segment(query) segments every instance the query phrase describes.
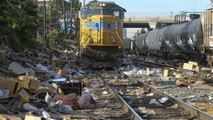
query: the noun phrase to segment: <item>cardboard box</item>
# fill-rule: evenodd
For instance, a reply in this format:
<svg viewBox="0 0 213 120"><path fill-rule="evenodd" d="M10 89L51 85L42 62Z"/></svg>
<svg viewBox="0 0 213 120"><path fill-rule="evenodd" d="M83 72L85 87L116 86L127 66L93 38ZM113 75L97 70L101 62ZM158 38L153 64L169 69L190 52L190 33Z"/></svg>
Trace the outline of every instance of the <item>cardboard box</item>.
<svg viewBox="0 0 213 120"><path fill-rule="evenodd" d="M23 120L41 120L41 117L37 116L25 115L25 119Z"/></svg>
<svg viewBox="0 0 213 120"><path fill-rule="evenodd" d="M213 105L209 105L208 109L207 107L207 112L212 115L213 115Z"/></svg>
<svg viewBox="0 0 213 120"><path fill-rule="evenodd" d="M163 77L169 77L171 74L171 70L169 68L165 68L164 71Z"/></svg>
<svg viewBox="0 0 213 120"><path fill-rule="evenodd" d="M15 94L16 89L18 85L18 82L15 80L7 78L0 77L0 89L4 89L9 90L9 94L12 95L14 92Z"/></svg>
<svg viewBox="0 0 213 120"><path fill-rule="evenodd" d="M32 90L37 90L41 85L41 84L40 80L32 80L34 79L30 80L29 89Z"/></svg>
<svg viewBox="0 0 213 120"><path fill-rule="evenodd" d="M17 80L20 86L27 89L33 90L37 90L41 85L40 79L39 81L37 78L36 78L32 76L24 75L23 76L19 76Z"/></svg>
<svg viewBox="0 0 213 120"><path fill-rule="evenodd" d="M200 67L197 62L195 62L189 61L188 63L184 63L183 68L183 69L188 70L195 71L199 72L200 71Z"/></svg>
<svg viewBox="0 0 213 120"><path fill-rule="evenodd" d="M17 80L20 87L24 88L29 89L30 79L29 77L25 76L19 76Z"/></svg>
<svg viewBox="0 0 213 120"><path fill-rule="evenodd" d="M192 64L196 66L198 66L198 63L196 62L190 61L187 63Z"/></svg>
<svg viewBox="0 0 213 120"><path fill-rule="evenodd" d="M29 102L30 101L29 98L29 94L23 89L18 93L21 97L21 100L24 102Z"/></svg>
<svg viewBox="0 0 213 120"><path fill-rule="evenodd" d="M183 69L188 70L193 70L193 68L194 64L188 63L184 63L183 68Z"/></svg>
<svg viewBox="0 0 213 120"><path fill-rule="evenodd" d="M154 70L153 72L151 68L146 68L147 74L148 75L150 75L154 73Z"/></svg>
<svg viewBox="0 0 213 120"><path fill-rule="evenodd" d="M193 70L199 72L200 71L200 67L199 66L195 66L197 67L193 68Z"/></svg>

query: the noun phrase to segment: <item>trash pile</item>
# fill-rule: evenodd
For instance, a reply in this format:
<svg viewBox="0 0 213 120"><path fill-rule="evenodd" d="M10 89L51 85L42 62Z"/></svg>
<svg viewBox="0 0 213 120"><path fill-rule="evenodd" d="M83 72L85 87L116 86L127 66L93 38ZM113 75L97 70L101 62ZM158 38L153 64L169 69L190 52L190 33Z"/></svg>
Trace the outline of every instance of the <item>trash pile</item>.
<svg viewBox="0 0 213 120"><path fill-rule="evenodd" d="M0 54L0 63L8 63L6 64L0 64L0 119L23 119L27 120L44 118L47 119L62 119L66 118L64 114L68 114L73 112L74 110L91 109L96 107L96 102L90 94L85 92L82 94L83 85L81 79L85 76L85 72L80 64L79 60L74 54L68 53L59 53L51 51L43 51L29 50L23 53L16 53L9 49L1 49Z"/></svg>
<svg viewBox="0 0 213 120"><path fill-rule="evenodd" d="M144 82L148 83L148 84L157 88L172 96L178 97L178 98L183 100L204 111L210 113L208 114L212 114L212 109L213 91L212 93L213 87L212 88L213 83L212 79L213 77L212 70L209 68L204 67L200 66L197 62L190 61L186 63L184 63L177 68L167 68L169 67L161 68L151 68L140 66L142 67L128 67L120 69L123 73L129 77L133 77L138 80ZM110 81L114 82L112 83L118 83L118 80L114 79ZM122 91L118 91L122 93L124 92Z"/></svg>
<svg viewBox="0 0 213 120"><path fill-rule="evenodd" d="M88 73L85 66L81 64L76 52L72 51L73 52L66 51L62 52L48 51L28 50L21 53L17 53L7 48L6 49L0 48L0 119L3 120L9 119L16 120L37 120L45 119L52 120L61 119L65 120L76 119L87 119L91 120L98 119L109 119L118 118L122 119L130 117L128 112L124 110L122 105L115 99L114 95L110 93L102 81L102 82L94 76L94 73Z"/></svg>

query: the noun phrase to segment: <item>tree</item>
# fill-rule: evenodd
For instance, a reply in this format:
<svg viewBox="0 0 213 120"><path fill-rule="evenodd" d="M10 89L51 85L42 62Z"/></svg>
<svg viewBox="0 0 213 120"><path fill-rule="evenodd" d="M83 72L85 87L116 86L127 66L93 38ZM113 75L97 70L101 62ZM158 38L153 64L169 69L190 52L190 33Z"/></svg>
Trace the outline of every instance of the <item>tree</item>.
<svg viewBox="0 0 213 120"><path fill-rule="evenodd" d="M31 0L2 0L4 1L0 1L0 32L1 30L0 35L1 44L5 44L12 48L14 48L16 50L20 50L25 48L29 46L29 44L31 48L36 37L36 32L39 25L39 20L37 8L37 3L36 3Z"/></svg>
<svg viewBox="0 0 213 120"><path fill-rule="evenodd" d="M60 24L60 20L64 19L63 20L65 24L71 23L70 17L71 18L76 18L77 14L77 10L78 11L80 7L80 3L79 0L49 0L49 8L48 15L50 20L49 22L50 30L57 29L61 29L59 28ZM67 27L66 25L65 27Z"/></svg>

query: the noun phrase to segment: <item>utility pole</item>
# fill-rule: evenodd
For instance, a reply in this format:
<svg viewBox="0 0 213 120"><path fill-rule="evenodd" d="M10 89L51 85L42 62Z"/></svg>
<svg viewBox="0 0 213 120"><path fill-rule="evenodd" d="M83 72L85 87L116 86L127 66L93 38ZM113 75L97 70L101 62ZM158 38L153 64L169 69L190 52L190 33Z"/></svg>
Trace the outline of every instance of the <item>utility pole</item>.
<svg viewBox="0 0 213 120"><path fill-rule="evenodd" d="M70 38L69 36L70 40L72 36L72 11L73 13L72 8L72 2L74 1L70 0Z"/></svg>
<svg viewBox="0 0 213 120"><path fill-rule="evenodd" d="M83 2L83 6L85 6L85 0Z"/></svg>
<svg viewBox="0 0 213 120"><path fill-rule="evenodd" d="M64 18L64 23L65 31L67 34L67 30L66 19L66 4L65 6L66 1L65 0L61 1L63 2L63 6Z"/></svg>
<svg viewBox="0 0 213 120"><path fill-rule="evenodd" d="M46 0L44 0L44 38L46 42L46 47L49 48L49 41L47 37L47 21L46 23L47 17L46 4Z"/></svg>

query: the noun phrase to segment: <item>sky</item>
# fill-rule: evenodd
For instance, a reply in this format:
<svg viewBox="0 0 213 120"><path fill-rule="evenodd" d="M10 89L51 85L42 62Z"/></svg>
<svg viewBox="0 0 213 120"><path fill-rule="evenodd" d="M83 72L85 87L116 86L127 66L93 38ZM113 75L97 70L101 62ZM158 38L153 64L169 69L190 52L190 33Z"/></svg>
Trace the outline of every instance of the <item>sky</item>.
<svg viewBox="0 0 213 120"><path fill-rule="evenodd" d="M181 11L197 12L201 12L211 7L211 5L210 0L99 0L102 1L112 1L121 6L127 10L127 15L130 14L134 14L137 16L142 15L146 13L151 13L159 15L159 13L162 14L170 13L172 12L177 13ZM85 0L87 4L90 0ZM83 4L83 0L79 0L82 2Z"/></svg>

